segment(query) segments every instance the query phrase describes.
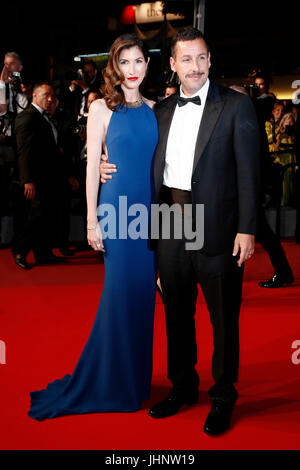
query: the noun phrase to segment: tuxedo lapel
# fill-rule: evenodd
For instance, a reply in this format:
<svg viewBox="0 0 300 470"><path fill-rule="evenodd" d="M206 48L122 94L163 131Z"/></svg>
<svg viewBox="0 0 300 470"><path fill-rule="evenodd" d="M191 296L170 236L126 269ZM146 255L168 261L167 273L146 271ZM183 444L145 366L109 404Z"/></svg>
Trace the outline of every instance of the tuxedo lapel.
<svg viewBox="0 0 300 470"><path fill-rule="evenodd" d="M203 152L211 136L224 105L224 101L220 95L219 91L217 87L211 83L209 89L204 110L196 142L194 157L193 173Z"/></svg>
<svg viewBox="0 0 300 470"><path fill-rule="evenodd" d="M160 186L162 182L165 163L166 150L169 133L172 120L177 103L178 93L176 93L169 98L167 104L162 111L158 116L159 132L159 142L156 150L154 166L155 184L157 191Z"/></svg>
<svg viewBox="0 0 300 470"><path fill-rule="evenodd" d="M35 107L36 106L31 105L28 109L35 115L36 119L38 119L43 129L44 127L45 132L47 132L51 141L53 138L55 145L56 143L53 131L50 123Z"/></svg>

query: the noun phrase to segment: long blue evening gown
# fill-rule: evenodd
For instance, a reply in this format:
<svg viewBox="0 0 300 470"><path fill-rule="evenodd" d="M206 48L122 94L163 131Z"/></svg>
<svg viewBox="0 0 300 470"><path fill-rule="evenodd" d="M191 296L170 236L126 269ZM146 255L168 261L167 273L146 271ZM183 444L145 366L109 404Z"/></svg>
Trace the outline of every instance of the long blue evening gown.
<svg viewBox="0 0 300 470"><path fill-rule="evenodd" d="M112 114L106 138L109 160L117 165L118 171L108 183L102 186L99 203L104 204L111 204L115 207L117 234L117 239L108 238L104 240L105 279L97 315L89 338L72 375L65 375L62 379L49 383L46 390L31 392L31 404L29 416L39 421L64 415L97 412L132 412L139 409L142 401L149 398L152 370L152 348L156 282L154 253L148 249L148 240L144 238L133 239L124 237L124 226L118 238L119 212L119 196L123 196L121 208L127 196L127 207L137 203L150 208L153 189L151 178L152 161L158 138L157 122L153 112L145 102L138 108L120 108ZM128 226L137 217L138 213L134 216L128 216ZM104 213L102 219L104 231L108 229ZM124 216L124 207L120 213ZM135 232L140 229L137 225Z"/></svg>

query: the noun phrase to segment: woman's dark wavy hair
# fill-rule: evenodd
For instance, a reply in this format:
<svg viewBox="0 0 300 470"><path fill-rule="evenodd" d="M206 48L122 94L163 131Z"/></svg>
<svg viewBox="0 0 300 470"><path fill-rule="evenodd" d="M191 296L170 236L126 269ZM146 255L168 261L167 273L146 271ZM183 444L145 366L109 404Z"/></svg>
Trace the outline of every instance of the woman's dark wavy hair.
<svg viewBox="0 0 300 470"><path fill-rule="evenodd" d="M125 78L119 69L118 65L118 61L121 51L136 46L140 49L146 62L147 62L149 55L142 40L136 34L123 34L115 40L110 49L110 53L107 65L103 73L105 83L101 88L104 99L109 109L115 110L117 106L126 106L125 97L121 85Z"/></svg>

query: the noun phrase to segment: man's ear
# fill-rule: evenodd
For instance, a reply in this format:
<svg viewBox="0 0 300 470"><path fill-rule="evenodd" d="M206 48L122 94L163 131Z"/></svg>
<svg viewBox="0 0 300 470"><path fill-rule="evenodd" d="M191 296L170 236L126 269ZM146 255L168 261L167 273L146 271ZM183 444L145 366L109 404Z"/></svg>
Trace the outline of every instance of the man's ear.
<svg viewBox="0 0 300 470"><path fill-rule="evenodd" d="M175 60L171 55L170 60L170 66L172 71L175 72L176 72L176 62Z"/></svg>

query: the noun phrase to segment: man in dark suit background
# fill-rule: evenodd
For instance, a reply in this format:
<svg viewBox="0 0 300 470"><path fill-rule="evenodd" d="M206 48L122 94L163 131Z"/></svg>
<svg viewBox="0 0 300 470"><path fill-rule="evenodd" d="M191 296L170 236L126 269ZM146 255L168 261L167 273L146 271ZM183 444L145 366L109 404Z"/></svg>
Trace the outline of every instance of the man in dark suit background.
<svg viewBox="0 0 300 470"><path fill-rule="evenodd" d="M244 262L251 257L254 251L258 195L260 146L258 125L255 110L249 97L228 89L214 85L209 81L210 53L206 42L201 32L193 28L186 28L173 37L170 63L173 71L177 73L181 83L180 93L176 93L156 105L155 110L159 126L159 140L154 162L154 175L157 203L176 204L185 209L184 204L191 204L193 224L197 227L196 204L204 205L204 243L201 249L187 249L186 238L176 239L174 226L169 239L160 238L157 242L157 259L166 315L168 377L173 386L167 398L153 406L148 413L154 418L164 418L176 414L182 406L197 403L199 379L195 366L197 361L197 348L194 316L196 311L197 288L199 283L204 295L213 327L214 352L212 362L212 373L215 383L208 391L213 403L204 425L204 431L210 435L220 434L229 428L232 411L238 395L234 385L237 380L239 363L239 320ZM107 173L116 171L113 164L101 163L101 181L106 183ZM169 223L164 218L165 211L162 216L162 226ZM191 216L184 213L183 219Z"/></svg>
<svg viewBox="0 0 300 470"><path fill-rule="evenodd" d="M50 111L53 103L56 99L53 88L47 83L41 83L34 86L32 103L28 108L17 116L15 123L15 130L18 158L19 181L24 190L24 196L26 200L26 221L20 233L16 234L12 249L13 255L18 266L24 269L30 268L26 260L26 256L32 248L37 263L49 263L63 260L63 258L55 256L52 251L53 234L55 214L55 209L63 192L62 189L65 183L65 175L62 152L59 146L57 129L50 119Z"/></svg>

